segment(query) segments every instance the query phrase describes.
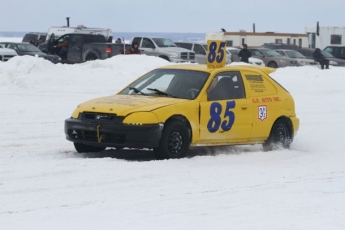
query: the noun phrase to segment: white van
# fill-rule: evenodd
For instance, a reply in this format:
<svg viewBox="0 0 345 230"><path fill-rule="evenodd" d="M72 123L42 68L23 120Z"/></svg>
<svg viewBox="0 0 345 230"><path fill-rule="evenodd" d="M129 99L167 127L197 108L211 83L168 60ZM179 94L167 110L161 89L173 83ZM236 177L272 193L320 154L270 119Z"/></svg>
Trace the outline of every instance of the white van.
<svg viewBox="0 0 345 230"><path fill-rule="evenodd" d="M113 38L113 33L111 29L103 28L89 28L82 25L78 25L77 27L66 27L68 26L57 27L55 26L50 28L47 33L46 41L47 43L53 33L54 35L55 36L53 37L58 38L65 34L76 33L80 33L91 34L95 35L100 34L106 37L107 42L112 42Z"/></svg>

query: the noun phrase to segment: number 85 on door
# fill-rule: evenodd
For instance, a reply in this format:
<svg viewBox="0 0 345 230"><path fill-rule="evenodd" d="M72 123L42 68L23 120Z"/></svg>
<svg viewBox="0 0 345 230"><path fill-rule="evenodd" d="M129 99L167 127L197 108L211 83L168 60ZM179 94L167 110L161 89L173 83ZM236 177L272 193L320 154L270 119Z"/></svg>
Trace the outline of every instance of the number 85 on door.
<svg viewBox="0 0 345 230"><path fill-rule="evenodd" d="M207 43L207 67L210 68L217 68L225 66L226 62L226 42L222 40L208 40Z"/></svg>

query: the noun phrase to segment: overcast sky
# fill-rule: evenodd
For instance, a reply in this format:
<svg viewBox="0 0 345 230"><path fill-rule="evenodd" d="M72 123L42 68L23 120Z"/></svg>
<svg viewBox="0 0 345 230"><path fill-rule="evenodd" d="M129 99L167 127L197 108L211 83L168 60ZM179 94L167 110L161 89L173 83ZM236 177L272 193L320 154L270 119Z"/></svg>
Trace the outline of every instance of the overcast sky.
<svg viewBox="0 0 345 230"><path fill-rule="evenodd" d="M336 26L345 27L344 13L345 5L345 0L246 0L242 1L224 0L147 0L60 0L56 1L44 0L0 0L0 31L27 31L46 32L50 26L66 26L66 17L70 17L70 26L83 25L90 27L110 28L115 32L193 32L200 33L218 31L223 28L233 33L242 29L251 32L255 23L257 32L264 32L271 31L276 32L305 33L305 26L314 26L318 20L321 26Z"/></svg>

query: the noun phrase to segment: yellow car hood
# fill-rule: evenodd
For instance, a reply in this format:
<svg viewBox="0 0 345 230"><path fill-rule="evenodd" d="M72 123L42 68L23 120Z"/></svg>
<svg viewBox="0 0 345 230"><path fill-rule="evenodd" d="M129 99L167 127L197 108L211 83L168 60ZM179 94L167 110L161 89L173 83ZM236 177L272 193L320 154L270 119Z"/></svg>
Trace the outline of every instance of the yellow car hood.
<svg viewBox="0 0 345 230"><path fill-rule="evenodd" d="M78 107L79 112L88 112L109 113L113 113L119 116L125 116L131 113L140 111L143 112L151 111L161 107L163 107L187 101L186 99L182 99L166 97L158 97L138 95L111 95L113 96L104 97L93 99L84 103L80 104Z"/></svg>

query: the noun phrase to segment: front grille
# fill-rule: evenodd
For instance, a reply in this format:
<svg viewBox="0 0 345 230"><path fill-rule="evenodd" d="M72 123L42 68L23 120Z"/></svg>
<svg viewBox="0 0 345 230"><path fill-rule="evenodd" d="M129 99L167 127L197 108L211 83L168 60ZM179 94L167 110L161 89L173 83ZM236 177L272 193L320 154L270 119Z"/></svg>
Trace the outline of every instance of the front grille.
<svg viewBox="0 0 345 230"><path fill-rule="evenodd" d="M118 116L115 114L96 113L81 113L79 119L82 121L102 123L123 124L122 123L125 117Z"/></svg>
<svg viewBox="0 0 345 230"><path fill-rule="evenodd" d="M108 133L102 132L98 137L97 132L93 131L77 130L68 130L68 134L71 139L76 140L80 140L94 142L108 143L117 144L125 144L126 142L126 134L121 133L119 134Z"/></svg>
<svg viewBox="0 0 345 230"><path fill-rule="evenodd" d="M182 52L181 55L181 59L191 60L195 60L195 53L189 52Z"/></svg>
<svg viewBox="0 0 345 230"><path fill-rule="evenodd" d="M0 61L7 61L17 55L0 55Z"/></svg>

